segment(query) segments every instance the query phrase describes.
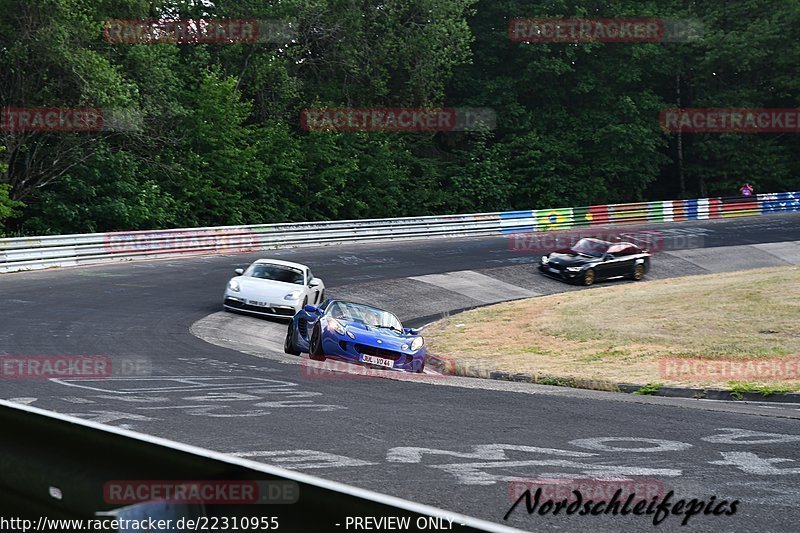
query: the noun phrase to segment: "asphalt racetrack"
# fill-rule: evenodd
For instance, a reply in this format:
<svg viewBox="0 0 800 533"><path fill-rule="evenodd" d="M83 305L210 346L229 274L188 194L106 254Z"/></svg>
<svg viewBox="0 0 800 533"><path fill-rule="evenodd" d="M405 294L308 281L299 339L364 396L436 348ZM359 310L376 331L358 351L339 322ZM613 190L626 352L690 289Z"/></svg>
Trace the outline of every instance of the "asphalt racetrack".
<svg viewBox="0 0 800 533"><path fill-rule="evenodd" d="M352 298L392 309L409 325L421 325L444 313L514 298L582 289L539 276L533 269L540 254L514 251L508 237L481 237L307 248L241 255L184 258L0 275L0 352L4 355L107 355L121 374L98 380L0 380L1 398L261 461L531 531L550 530L646 531L654 528L651 516L542 516L519 507L504 521L520 479L640 479L675 493L674 499L740 500L733 516L697 515L683 528L679 516L668 516L658 530L713 531L797 531L800 517L800 405L768 403L724 403L700 400L656 398L465 378L441 377L419 380L308 376L280 350L284 324L221 312L222 289L234 270L259 257L275 257L306 263L325 281L329 296ZM800 215L786 215L651 226L664 236L664 249L655 256L650 279L800 263ZM262 332L262 339L241 338L239 331ZM224 347L241 345L247 353Z"/></svg>

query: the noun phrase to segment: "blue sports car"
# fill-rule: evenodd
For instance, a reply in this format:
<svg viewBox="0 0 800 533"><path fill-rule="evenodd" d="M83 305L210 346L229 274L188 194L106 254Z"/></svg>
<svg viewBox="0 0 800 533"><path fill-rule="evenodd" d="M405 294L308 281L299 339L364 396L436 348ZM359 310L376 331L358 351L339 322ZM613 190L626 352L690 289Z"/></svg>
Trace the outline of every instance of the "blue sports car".
<svg viewBox="0 0 800 533"><path fill-rule="evenodd" d="M289 325L284 345L284 352L297 356L302 352L308 353L312 359L324 361L326 357L372 366L420 373L424 371L426 354L423 337L416 330L405 328L394 314L371 306L339 300L328 299L318 307L307 305L295 315Z"/></svg>

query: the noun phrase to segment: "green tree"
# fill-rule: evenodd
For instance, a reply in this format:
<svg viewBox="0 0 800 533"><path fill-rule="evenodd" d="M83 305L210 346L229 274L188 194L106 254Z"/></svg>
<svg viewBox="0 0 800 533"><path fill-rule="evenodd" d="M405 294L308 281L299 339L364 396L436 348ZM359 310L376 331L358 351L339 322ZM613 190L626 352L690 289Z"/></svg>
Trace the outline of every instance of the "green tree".
<svg viewBox="0 0 800 533"><path fill-rule="evenodd" d="M148 166L130 153L113 150L103 142L84 164L75 167L61 179L38 193L28 212L23 228L27 234L51 233L55 228L62 232L77 233L103 231L152 229L170 227L176 224L178 214L175 200L154 181L148 177Z"/></svg>
<svg viewBox="0 0 800 533"><path fill-rule="evenodd" d="M9 184L5 182L6 179L7 165L0 160L0 237L4 232L2 231L5 220L9 218L21 215L19 209L25 206L22 202L14 201L10 198L9 193L11 188ZM0 153L5 152L5 147L0 145Z"/></svg>
<svg viewBox="0 0 800 533"><path fill-rule="evenodd" d="M724 5L711 3L693 6L693 15L701 20L704 28L703 38L692 44L675 48L681 63L680 78L684 107L785 108L797 107L800 94L800 80L791 73L797 70L800 59L800 3L777 0L738 0ZM737 189L745 180L754 183L759 191L796 190L800 185L797 144L794 134L778 133L682 134L687 183L691 193L702 195L738 195Z"/></svg>

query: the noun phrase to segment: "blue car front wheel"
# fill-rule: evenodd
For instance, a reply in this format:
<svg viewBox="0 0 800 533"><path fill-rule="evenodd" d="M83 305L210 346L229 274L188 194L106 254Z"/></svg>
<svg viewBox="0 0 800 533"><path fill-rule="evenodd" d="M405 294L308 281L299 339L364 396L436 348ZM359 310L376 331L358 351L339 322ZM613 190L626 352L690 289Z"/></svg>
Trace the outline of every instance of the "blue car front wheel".
<svg viewBox="0 0 800 533"><path fill-rule="evenodd" d="M323 361L326 359L323 353L322 348L321 328L318 322L313 329L310 341L309 355L312 360Z"/></svg>

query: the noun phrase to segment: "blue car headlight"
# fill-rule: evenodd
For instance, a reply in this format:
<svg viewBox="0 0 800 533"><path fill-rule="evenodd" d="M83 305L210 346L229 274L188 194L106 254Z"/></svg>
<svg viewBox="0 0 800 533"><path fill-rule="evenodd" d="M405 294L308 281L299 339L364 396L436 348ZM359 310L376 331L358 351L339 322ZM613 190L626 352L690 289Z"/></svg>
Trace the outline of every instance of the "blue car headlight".
<svg viewBox="0 0 800 533"><path fill-rule="evenodd" d="M344 336L346 332L344 326L340 322L335 319L331 318L328 322L327 327L329 330L337 333Z"/></svg>
<svg viewBox="0 0 800 533"><path fill-rule="evenodd" d="M424 342L424 341L423 337L416 337L413 341L411 345L411 350L414 351L418 350L423 346Z"/></svg>
<svg viewBox="0 0 800 533"><path fill-rule="evenodd" d="M350 330L346 330L346 333L348 337L354 340L355 340L356 337L354 333L353 334Z"/></svg>

